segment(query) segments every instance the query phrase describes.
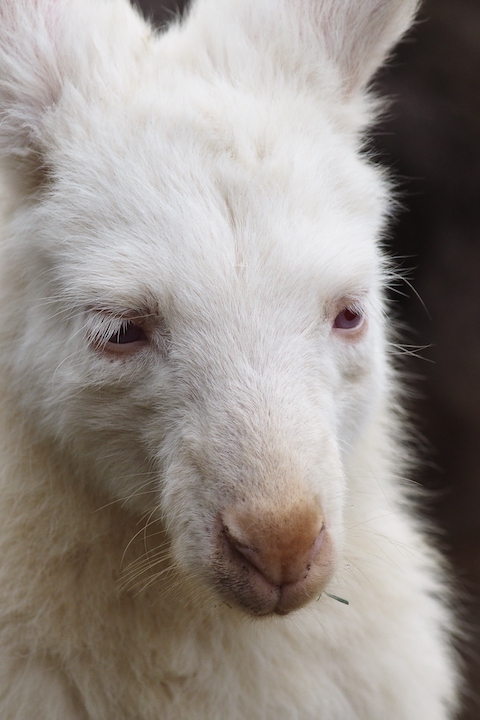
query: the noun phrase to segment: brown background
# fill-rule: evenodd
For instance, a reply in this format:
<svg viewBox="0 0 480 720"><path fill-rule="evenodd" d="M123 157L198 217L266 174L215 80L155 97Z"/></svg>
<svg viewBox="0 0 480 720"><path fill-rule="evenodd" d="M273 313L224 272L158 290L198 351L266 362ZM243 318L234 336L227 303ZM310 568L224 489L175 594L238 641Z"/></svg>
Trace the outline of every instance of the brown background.
<svg viewBox="0 0 480 720"><path fill-rule="evenodd" d="M396 295L400 316L410 329L404 333L406 343L427 348L419 352L423 359L407 358L407 365L417 397L410 407L427 448L424 466L416 478L431 490L428 511L444 531L444 545L450 555L463 598L458 601L470 629L471 643L462 643L468 666L468 683L463 720L480 720L480 635L476 629L480 616L480 183L480 0L425 0L418 25L377 81L381 91L395 100L386 118L375 131L372 141L376 154L392 168L405 208L392 232L392 250L417 292L413 292L406 283L398 289L405 295ZM184 1L135 0L159 25L185 6Z"/></svg>

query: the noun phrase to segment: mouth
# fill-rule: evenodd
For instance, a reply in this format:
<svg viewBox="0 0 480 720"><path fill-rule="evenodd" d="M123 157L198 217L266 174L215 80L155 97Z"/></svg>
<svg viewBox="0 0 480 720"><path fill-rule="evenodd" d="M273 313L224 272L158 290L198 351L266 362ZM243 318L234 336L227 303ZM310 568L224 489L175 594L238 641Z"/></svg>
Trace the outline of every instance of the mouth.
<svg viewBox="0 0 480 720"><path fill-rule="evenodd" d="M218 592L230 603L256 617L276 615L283 616L301 608L319 597L333 573L334 555L331 538L322 520L320 530L316 527L309 532L309 542L305 541L305 534L299 539L290 537L287 543L284 535L261 536L260 542L246 543L236 528L222 522L217 537L216 547L210 563L210 576ZM253 535L250 524L249 531Z"/></svg>

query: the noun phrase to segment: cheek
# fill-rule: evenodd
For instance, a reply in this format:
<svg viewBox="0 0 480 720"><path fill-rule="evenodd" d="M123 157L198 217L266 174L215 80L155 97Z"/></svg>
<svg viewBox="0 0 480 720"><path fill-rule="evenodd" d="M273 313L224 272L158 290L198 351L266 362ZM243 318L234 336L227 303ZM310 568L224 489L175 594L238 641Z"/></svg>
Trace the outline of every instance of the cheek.
<svg viewBox="0 0 480 720"><path fill-rule="evenodd" d="M333 412L335 419L335 433L341 453L343 458L348 457L357 440L361 435L366 422L375 408L384 383L384 373L381 362L382 354L376 351L373 343L345 344L337 348L332 364L336 371L331 374L330 382L331 394L333 401Z"/></svg>
<svg viewBox="0 0 480 720"><path fill-rule="evenodd" d="M142 383L138 373L136 381L140 387L125 382L113 381L100 387L92 383L92 371L91 365L84 373L77 371L74 379L66 372L64 377L58 379L55 405L50 407L50 416L47 423L42 417L42 428L73 460L75 470L80 477L103 495L122 502L136 511L143 513L158 504L158 473L155 467L153 453L145 436L147 428L155 422L157 428L156 447L162 443L162 424L153 420L156 414L154 400L139 388L153 383ZM90 384L86 386L87 376Z"/></svg>
<svg viewBox="0 0 480 720"><path fill-rule="evenodd" d="M378 393L374 375L370 373L363 373L361 383L345 381L345 386L338 403L338 417L337 434L339 447L343 458L347 459L360 439L365 428L376 409Z"/></svg>

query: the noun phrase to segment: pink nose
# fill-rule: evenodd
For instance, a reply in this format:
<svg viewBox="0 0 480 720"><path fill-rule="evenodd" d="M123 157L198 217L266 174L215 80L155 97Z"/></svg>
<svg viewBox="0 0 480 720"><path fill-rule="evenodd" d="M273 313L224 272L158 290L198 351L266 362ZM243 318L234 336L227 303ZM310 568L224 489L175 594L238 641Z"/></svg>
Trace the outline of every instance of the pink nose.
<svg viewBox="0 0 480 720"><path fill-rule="evenodd" d="M320 551L324 536L323 519L308 511L291 518L286 518L280 524L276 523L274 528L268 527L269 523L253 522L251 517L236 517L229 513L224 519L224 531L228 542L232 548L247 560L270 583L277 586L300 581L308 575L312 562Z"/></svg>

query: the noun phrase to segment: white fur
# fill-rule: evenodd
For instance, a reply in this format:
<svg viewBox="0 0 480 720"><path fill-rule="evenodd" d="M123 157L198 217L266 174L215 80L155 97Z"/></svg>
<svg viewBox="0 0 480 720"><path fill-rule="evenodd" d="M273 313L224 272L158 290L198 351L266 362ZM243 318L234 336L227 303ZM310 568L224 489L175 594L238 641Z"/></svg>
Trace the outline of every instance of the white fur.
<svg viewBox="0 0 480 720"><path fill-rule="evenodd" d="M450 637L452 625L440 563L408 506L406 472L409 450L402 445L396 384L388 356L389 325L382 296L387 274L378 246L389 210L388 187L380 172L359 151L374 105L364 90L374 71L411 22L416 0L198 0L188 18L157 37L124 0L0 0L0 153L7 192L1 248L0 471L0 714L3 720L440 720L454 717L457 681ZM217 590L211 559L215 518L233 503L246 502L259 516L275 505L288 514L300 495L318 499L327 522L335 567L324 589L349 601L348 607L323 594L289 616L255 619ZM120 356L109 354L102 344L128 317L142 315L149 330L150 344ZM353 304L367 316L364 332L348 335L332 325L337 312Z"/></svg>

